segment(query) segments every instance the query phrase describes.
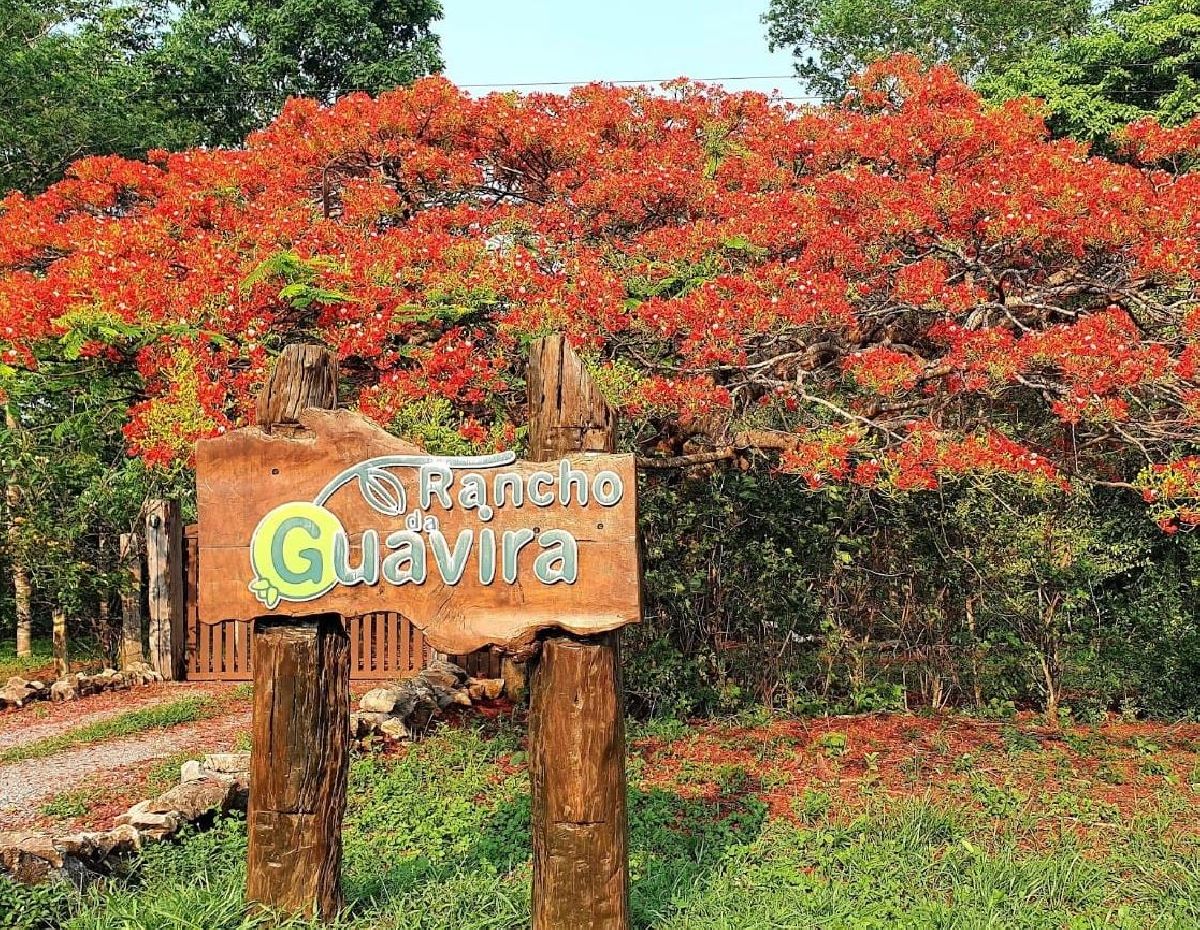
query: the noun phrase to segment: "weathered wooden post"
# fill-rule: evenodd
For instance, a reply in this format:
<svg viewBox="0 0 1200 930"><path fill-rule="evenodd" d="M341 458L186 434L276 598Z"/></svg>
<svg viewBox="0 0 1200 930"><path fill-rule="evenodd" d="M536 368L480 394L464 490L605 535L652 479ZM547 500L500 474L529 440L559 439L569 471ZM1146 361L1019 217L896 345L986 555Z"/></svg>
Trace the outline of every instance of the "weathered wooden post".
<svg viewBox="0 0 1200 930"><path fill-rule="evenodd" d="M533 874L532 921L534 930L626 930L629 926L628 836L626 796L624 710L619 631L584 637L554 631L545 637L532 669L530 695L530 770L532 786ZM527 380L529 403L529 438L531 459L544 461L582 452L615 452L616 418L579 358L561 335L540 339L531 349Z"/></svg>
<svg viewBox="0 0 1200 930"><path fill-rule="evenodd" d="M328 613L305 617L258 617L253 626L254 701L253 705L247 900L287 913L332 918L341 907L340 870L348 772L349 688L349 647L340 615ZM305 432L297 417L306 408L335 409L337 405L337 359L331 352L312 344L287 346L258 402L257 423L268 433L294 436Z"/></svg>
<svg viewBox="0 0 1200 930"><path fill-rule="evenodd" d="M126 670L145 661L143 652L142 639L141 585L142 577L141 557L136 534L125 533L120 536L119 563L126 576L120 597L122 618L119 651L119 668Z"/></svg>
<svg viewBox="0 0 1200 930"><path fill-rule="evenodd" d="M184 629L183 528L179 502L172 500L153 500L148 502L146 520L146 563L148 587L149 647L151 667L167 680L173 680L182 676L183 665Z"/></svg>

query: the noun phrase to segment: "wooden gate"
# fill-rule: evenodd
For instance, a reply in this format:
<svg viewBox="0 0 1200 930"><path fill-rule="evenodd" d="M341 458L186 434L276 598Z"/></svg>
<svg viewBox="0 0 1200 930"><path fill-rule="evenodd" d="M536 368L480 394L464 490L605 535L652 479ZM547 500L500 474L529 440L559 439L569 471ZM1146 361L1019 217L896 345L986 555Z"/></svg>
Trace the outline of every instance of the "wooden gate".
<svg viewBox="0 0 1200 930"><path fill-rule="evenodd" d="M186 650L184 657L185 677L190 680L248 681L252 679L251 648L251 623L230 620L211 625L199 622L197 599L198 562L198 527L194 524L186 527L184 533L184 555ZM359 680L393 679L413 674L426 666L434 655L421 631L398 613L373 613L363 616L346 618L351 657L351 678ZM468 656L449 657L475 675L481 677L500 677L500 656L488 649Z"/></svg>

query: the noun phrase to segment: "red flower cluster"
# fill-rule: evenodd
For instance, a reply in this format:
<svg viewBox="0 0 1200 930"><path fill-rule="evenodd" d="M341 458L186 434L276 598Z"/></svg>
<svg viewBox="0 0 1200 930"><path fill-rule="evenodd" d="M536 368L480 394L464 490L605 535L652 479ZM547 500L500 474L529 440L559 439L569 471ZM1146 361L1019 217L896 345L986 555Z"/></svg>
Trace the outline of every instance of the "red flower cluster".
<svg viewBox="0 0 1200 930"><path fill-rule="evenodd" d="M1148 458L1171 470L1199 452L1200 175L1170 168L1169 154L1194 147L1188 130L1133 126L1127 139L1155 167L1110 162L1074 142L1049 140L1037 108L1024 100L989 108L950 71L899 58L873 65L841 106L802 108L680 81L661 91L592 85L564 94L471 96L436 78L373 99L354 94L327 108L299 99L242 150L153 153L145 164L108 157L82 161L44 195L0 200L0 363L19 367L82 354L141 371L146 395L130 409L130 449L157 462L185 456L194 438L245 423L272 357L287 340L316 337L338 351L357 406L379 421L403 429L436 402L440 423L475 445L507 441L521 424L524 346L541 332L568 331L631 416L645 420L643 452L677 453L766 429L796 434L784 464L820 483L839 480L917 490L958 474L1002 474L1054 485L1067 479L1134 485Z"/></svg>
<svg viewBox="0 0 1200 930"><path fill-rule="evenodd" d="M1167 532L1174 533L1181 527L1200 526L1200 455L1184 457L1172 463L1156 465L1144 471L1139 478L1138 484L1142 488L1143 498L1150 505L1161 527Z"/></svg>

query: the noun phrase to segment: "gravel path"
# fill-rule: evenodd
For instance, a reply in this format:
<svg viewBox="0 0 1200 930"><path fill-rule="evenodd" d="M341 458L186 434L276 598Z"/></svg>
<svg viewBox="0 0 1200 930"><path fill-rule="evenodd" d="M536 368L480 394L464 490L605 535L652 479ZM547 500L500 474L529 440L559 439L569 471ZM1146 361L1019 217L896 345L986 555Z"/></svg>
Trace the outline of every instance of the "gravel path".
<svg viewBox="0 0 1200 930"><path fill-rule="evenodd" d="M165 686L93 696L69 704L51 705L43 702L26 707L0 718L0 750L36 742L42 739L141 709L175 701L188 696L218 696L223 689L208 687L195 687Z"/></svg>
<svg viewBox="0 0 1200 930"><path fill-rule="evenodd" d="M250 723L250 712L240 712L164 730L154 730L117 740L74 748L48 757L0 765L0 826L29 816L31 807L40 801L88 782L103 783L106 774L117 777L131 766L167 757L185 750L202 753L230 749L240 734L248 730Z"/></svg>

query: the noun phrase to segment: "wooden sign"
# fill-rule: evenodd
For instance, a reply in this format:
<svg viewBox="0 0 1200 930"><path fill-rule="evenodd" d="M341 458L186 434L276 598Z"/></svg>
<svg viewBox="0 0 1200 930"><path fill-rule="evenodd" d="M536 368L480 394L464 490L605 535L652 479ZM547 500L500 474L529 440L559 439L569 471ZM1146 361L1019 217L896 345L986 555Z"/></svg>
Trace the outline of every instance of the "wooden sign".
<svg viewBox="0 0 1200 930"><path fill-rule="evenodd" d="M295 617L327 612L348 616L380 611L399 612L421 628L436 650L461 655L490 644L517 646L532 641L538 630L555 626L578 634L602 633L641 619L635 469L632 455L579 454L543 462L518 462L512 453L464 457L431 456L349 411L308 409L298 415L306 431L282 435L251 427L197 444L197 478L200 541L198 599L200 620L208 622L269 616Z"/></svg>

